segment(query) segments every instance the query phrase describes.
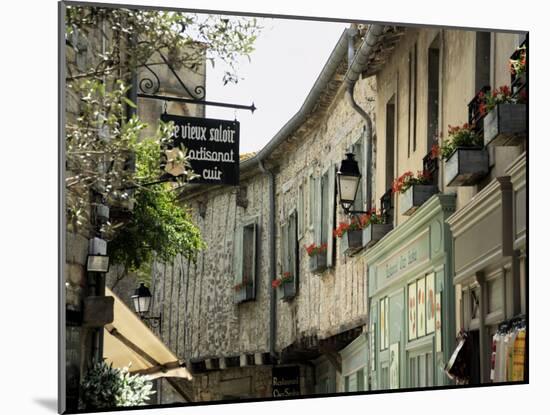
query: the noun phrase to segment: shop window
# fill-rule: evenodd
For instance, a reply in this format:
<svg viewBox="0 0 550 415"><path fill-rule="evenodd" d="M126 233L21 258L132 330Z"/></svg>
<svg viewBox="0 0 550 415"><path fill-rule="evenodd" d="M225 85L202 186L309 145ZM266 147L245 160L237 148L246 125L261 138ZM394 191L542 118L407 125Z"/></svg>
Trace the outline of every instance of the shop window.
<svg viewBox="0 0 550 415"><path fill-rule="evenodd" d="M417 354L409 357L409 387L429 387L433 386L433 355L431 352Z"/></svg>
<svg viewBox="0 0 550 415"><path fill-rule="evenodd" d="M344 392L352 392L361 391L365 390L364 385L364 369L360 369L344 377Z"/></svg>
<svg viewBox="0 0 550 415"><path fill-rule="evenodd" d="M383 390L388 390L389 388L389 368L387 364L381 366L380 375L380 389Z"/></svg>
<svg viewBox="0 0 550 415"><path fill-rule="evenodd" d="M409 283L407 291L408 295L407 305L408 309L407 315L408 335L408 340L411 341L432 334L435 330L435 275L432 273L426 276Z"/></svg>
<svg viewBox="0 0 550 415"><path fill-rule="evenodd" d="M234 260L234 280L235 302L238 303L255 299L256 271L257 245L257 224L255 219L237 227L234 246L235 251Z"/></svg>

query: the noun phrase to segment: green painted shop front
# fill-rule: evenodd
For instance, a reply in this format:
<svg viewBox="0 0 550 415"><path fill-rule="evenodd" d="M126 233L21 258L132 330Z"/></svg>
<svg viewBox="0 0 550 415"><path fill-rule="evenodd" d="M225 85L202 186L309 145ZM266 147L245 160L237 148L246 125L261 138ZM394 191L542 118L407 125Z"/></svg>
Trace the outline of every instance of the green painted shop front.
<svg viewBox="0 0 550 415"><path fill-rule="evenodd" d="M373 247L363 253L368 264L368 297L370 312L367 346L368 354L367 376L369 390L381 390L436 386L448 384L448 378L442 369L455 347L454 289L452 281L451 235L445 220L455 209L455 195L436 194L424 203L409 219L388 234Z"/></svg>

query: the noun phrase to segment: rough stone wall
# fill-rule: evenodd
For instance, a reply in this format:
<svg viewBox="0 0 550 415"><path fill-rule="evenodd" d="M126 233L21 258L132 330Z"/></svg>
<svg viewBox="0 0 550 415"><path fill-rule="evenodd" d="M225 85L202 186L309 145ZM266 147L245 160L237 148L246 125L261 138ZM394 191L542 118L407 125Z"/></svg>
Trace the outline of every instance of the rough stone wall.
<svg viewBox="0 0 550 415"><path fill-rule="evenodd" d="M207 248L199 254L195 264L179 255L172 264L154 263L151 292L153 296L152 308L154 315L162 312L163 320L161 335L166 344L181 358L194 359L213 357L234 356L244 353L268 352L270 279L267 273L268 255L267 247L268 205L268 182L264 176L258 175L249 180L242 181L241 185L248 188L248 205L246 209L237 205L235 188L218 189L207 194L205 218L201 218L198 211L198 200L190 200L193 222L199 226ZM239 304L234 303L234 287L233 259L235 230L239 224L251 217L258 217L258 260L255 300Z"/></svg>
<svg viewBox="0 0 550 415"><path fill-rule="evenodd" d="M280 223L284 221L291 209L297 207L298 190L301 183L304 189L305 231L299 242L299 280L298 295L290 301L277 301L277 332L276 347L278 351L303 336L311 336L325 338L336 334L347 326L360 325L367 316L365 266L361 260L344 257L340 250L340 239L335 240L336 258L335 268L326 271L323 275L319 276L309 273L309 259L304 247L314 241L314 231L307 226L312 210L310 205L308 175L311 171L314 177L321 176L328 166L340 163L349 147L363 135L364 120L350 107L341 88L329 109L317 124L301 138L293 141L294 147L285 152L284 157L279 160L280 168L276 178L276 220L280 228ZM375 122L374 111L377 86L373 77L356 83L355 98L359 105L367 111ZM282 273L282 262L280 231L277 235L277 276ZM341 208L336 206L336 223L347 220Z"/></svg>

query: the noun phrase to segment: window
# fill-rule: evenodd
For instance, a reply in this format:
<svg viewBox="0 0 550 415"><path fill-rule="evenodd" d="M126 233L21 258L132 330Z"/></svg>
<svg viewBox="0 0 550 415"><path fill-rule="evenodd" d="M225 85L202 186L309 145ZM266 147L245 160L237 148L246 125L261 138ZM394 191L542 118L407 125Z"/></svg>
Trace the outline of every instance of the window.
<svg viewBox="0 0 550 415"><path fill-rule="evenodd" d="M409 387L428 387L433 386L433 356L431 352L425 352L409 356Z"/></svg>
<svg viewBox="0 0 550 415"><path fill-rule="evenodd" d="M361 391L365 390L364 385L364 370L362 368L344 377L344 392L352 392Z"/></svg>
<svg viewBox="0 0 550 415"><path fill-rule="evenodd" d="M439 97L440 91L439 83L440 71L440 39L439 34L431 44L428 50L428 97L427 120L428 124L427 133L427 151L429 152L433 144L438 142L439 119L440 103Z"/></svg>
<svg viewBox="0 0 550 415"><path fill-rule="evenodd" d="M412 152L416 151L416 145L417 109L416 103L417 99L417 45L415 44L413 48L409 53L409 103L408 126L408 157L410 157L412 146Z"/></svg>
<svg viewBox="0 0 550 415"><path fill-rule="evenodd" d="M280 288L281 298L284 299L289 299L294 297L297 293L299 273L298 236L297 232L298 224L298 212L293 208L286 222L281 227L281 235L282 273L288 273L292 276L292 280L281 284Z"/></svg>
<svg viewBox="0 0 550 415"><path fill-rule="evenodd" d="M257 224L255 219L242 224L238 227L236 232L234 244L234 280L235 302L238 303L255 299L256 272L257 242Z"/></svg>
<svg viewBox="0 0 550 415"><path fill-rule="evenodd" d="M336 210L336 184L335 180L336 172L336 166L331 164L321 177L315 179L314 205L314 241L316 245L327 244L327 249L326 253L327 257L326 266L330 267L334 265L334 239L333 232Z"/></svg>

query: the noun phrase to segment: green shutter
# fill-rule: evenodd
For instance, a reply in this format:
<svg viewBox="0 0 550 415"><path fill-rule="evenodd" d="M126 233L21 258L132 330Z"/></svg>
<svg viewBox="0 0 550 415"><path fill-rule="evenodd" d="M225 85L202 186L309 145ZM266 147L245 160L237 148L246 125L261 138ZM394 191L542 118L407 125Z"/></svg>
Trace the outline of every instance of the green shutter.
<svg viewBox="0 0 550 415"><path fill-rule="evenodd" d="M298 198L298 226L297 224L298 232L298 239L301 239L304 233L305 225L304 221L305 217L304 210L304 184L303 182L299 185Z"/></svg>
<svg viewBox="0 0 550 415"><path fill-rule="evenodd" d="M243 247L244 227L240 224L235 231L234 244L234 265L233 269L234 285L236 285L242 282L243 272ZM240 293L235 290L235 301L238 302L240 301ZM230 289L234 290L234 286Z"/></svg>
<svg viewBox="0 0 550 415"><path fill-rule="evenodd" d="M314 225L314 209L315 203L314 196L316 191L315 186L315 182L312 174L311 171L308 177L308 225L310 229L313 229Z"/></svg>
<svg viewBox="0 0 550 415"><path fill-rule="evenodd" d="M289 260L290 266L289 270L293 277L293 295L296 295L298 285L298 255L297 232L298 220L299 216L295 210L291 215L290 218L289 228L288 232L289 236Z"/></svg>
<svg viewBox="0 0 550 415"><path fill-rule="evenodd" d="M333 234L335 214L335 206L336 202L335 193L336 195L335 186L335 176L336 166L332 165L329 169L328 174L327 193L326 197L327 203L326 221L327 225L327 267L332 267L334 264L333 257L334 245L334 239Z"/></svg>
<svg viewBox="0 0 550 415"><path fill-rule="evenodd" d="M255 222L247 226L251 231L251 246L246 246L244 251L252 253L251 254L252 265L251 263L250 277L252 282L252 288L251 295L246 299L255 299L256 288L257 268L257 226Z"/></svg>
<svg viewBox="0 0 550 415"><path fill-rule="evenodd" d="M364 210L364 195L367 193L364 193L364 185L366 182L366 173L364 159L364 153L363 151L364 147L362 143L360 138L352 147L352 151L355 155L355 158L357 162L362 176L360 184L357 191L355 202L352 209L361 211Z"/></svg>
<svg viewBox="0 0 550 415"><path fill-rule="evenodd" d="M314 178L314 210L313 208L314 216L314 242L318 245L320 244L322 239L321 232L322 208L322 199L321 201L322 193L322 182L321 177Z"/></svg>

